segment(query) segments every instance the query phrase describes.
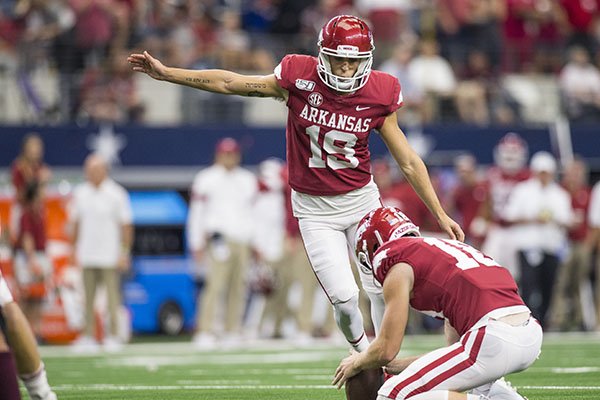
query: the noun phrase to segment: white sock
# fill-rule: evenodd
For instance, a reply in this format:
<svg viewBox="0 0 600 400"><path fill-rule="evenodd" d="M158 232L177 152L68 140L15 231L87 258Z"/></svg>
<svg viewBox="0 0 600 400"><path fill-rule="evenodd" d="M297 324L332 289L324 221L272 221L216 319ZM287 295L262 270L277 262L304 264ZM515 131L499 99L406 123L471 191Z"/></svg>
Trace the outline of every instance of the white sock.
<svg viewBox="0 0 600 400"><path fill-rule="evenodd" d="M29 374L23 374L19 376L27 390L31 399L46 399L52 391L50 387L48 382L44 364L43 365L43 361L40 366L36 372Z"/></svg>
<svg viewBox="0 0 600 400"><path fill-rule="evenodd" d="M361 352L366 350L370 344L366 334L363 334L361 338L357 342L353 343L351 343L351 345L356 351Z"/></svg>

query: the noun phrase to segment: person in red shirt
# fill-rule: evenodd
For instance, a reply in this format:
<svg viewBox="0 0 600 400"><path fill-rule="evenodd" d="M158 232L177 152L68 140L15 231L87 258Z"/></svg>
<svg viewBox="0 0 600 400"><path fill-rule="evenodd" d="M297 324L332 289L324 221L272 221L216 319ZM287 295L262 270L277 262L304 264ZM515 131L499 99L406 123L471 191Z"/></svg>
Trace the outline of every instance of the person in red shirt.
<svg viewBox="0 0 600 400"><path fill-rule="evenodd" d="M350 378L362 370L383 367L392 374L378 391L378 400L388 399L513 400L525 399L502 379L503 375L527 369L540 354L543 331L518 293L517 284L507 270L476 249L459 241L420 236L419 228L404 214L394 207L382 207L367 214L361 221L357 230L355 249L362 269L369 272L377 283L382 286L385 300L385 313L379 335L364 352L352 354L341 361L335 372L333 383L339 388ZM404 336L409 306L419 311L445 320L445 334L448 346L423 355L397 358Z"/></svg>
<svg viewBox="0 0 600 400"><path fill-rule="evenodd" d="M442 208L429 178L425 164L409 144L397 121L397 110L404 104L400 84L394 76L372 69L374 44L371 30L365 22L355 16L339 15L327 22L320 32L318 43L319 57L293 54L285 56L272 74L264 76L247 76L224 70L190 70L167 67L146 51L127 57L134 71L143 72L153 78L222 94L275 98L285 101L288 111L286 134L287 159L294 216L298 218L304 245L317 278L334 308L338 326L352 347L362 352L368 345L359 306L359 290L353 274L347 248L363 213L381 206L379 194L371 174L368 141L371 130L377 130L407 179L435 217L443 231L452 238L464 239L464 235L459 225L450 218ZM379 326L383 310L381 290L373 286L372 280L361 276L364 289L370 297L375 329Z"/></svg>
<svg viewBox="0 0 600 400"><path fill-rule="evenodd" d="M456 212L454 216L466 230L466 238L467 242L477 247L481 245L483 238L481 229L478 230L477 223L473 224L477 217L483 204L487 200L488 192L485 183L479 179L477 171L477 162L474 156L467 154L459 157L455 160L454 167L458 180L458 184L454 188L450 196L450 209Z"/></svg>
<svg viewBox="0 0 600 400"><path fill-rule="evenodd" d="M594 39L595 35L594 29L596 29L600 15L600 0L560 0L559 2L566 16L569 26L569 37L566 43L568 47L577 45L585 47L591 55L598 47L597 40Z"/></svg>
<svg viewBox="0 0 600 400"><path fill-rule="evenodd" d="M500 264L509 269L515 278L519 279L516 245L513 240L513 234L510 223L504 217L504 209L515 186L531 177L531 172L527 165L529 155L528 146L524 139L518 134L514 132L508 132L500 140L494 148L493 153L494 165L487 171L484 184L487 189L487 195L480 209L479 215L473 221L472 226L479 235L486 236L481 246L482 251L497 260Z"/></svg>
<svg viewBox="0 0 600 400"><path fill-rule="evenodd" d="M433 234L441 233L426 205L422 202L410 183L405 180L403 176L399 174L395 176L389 163L385 160L380 159L373 162L373 178L379 189L381 197L382 204L388 206L393 206L400 209L405 213L412 216L413 220L417 224L424 230Z"/></svg>
<svg viewBox="0 0 600 400"><path fill-rule="evenodd" d="M27 186L35 183L43 185L48 182L51 176L50 168L43 162L44 149L44 145L40 136L36 133L30 133L25 136L23 140L20 154L14 161L11 168L12 183L15 190L16 199L18 206L23 203Z"/></svg>
<svg viewBox="0 0 600 400"><path fill-rule="evenodd" d="M21 306L35 334L40 334L41 311L52 270L51 262L46 253L46 232L44 212L41 200L41 187L34 182L27 185L24 195L18 229L14 246L14 263L15 275L21 294Z"/></svg>

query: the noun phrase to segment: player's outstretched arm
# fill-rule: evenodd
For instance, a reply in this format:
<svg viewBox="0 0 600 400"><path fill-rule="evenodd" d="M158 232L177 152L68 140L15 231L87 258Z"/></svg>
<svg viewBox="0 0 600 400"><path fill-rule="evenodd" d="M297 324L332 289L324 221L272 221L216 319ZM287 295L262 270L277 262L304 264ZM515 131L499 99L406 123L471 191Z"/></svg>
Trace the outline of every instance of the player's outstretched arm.
<svg viewBox="0 0 600 400"><path fill-rule="evenodd" d="M145 50L143 53L131 54L127 59L134 71L145 73L152 78L216 93L256 97L286 98L288 93L278 85L274 75L256 76L242 75L231 71L214 69L206 70L194 70L170 67L166 66L156 58L153 57Z"/></svg>
<svg viewBox="0 0 600 400"><path fill-rule="evenodd" d="M465 236L463 231L459 225L449 217L442 207L433 187L426 167L423 161L415 151L410 146L404 134L398 125L396 113L392 113L386 117L385 121L380 129L380 133L390 152L398 164L408 181L435 217L440 227L452 239L463 241Z"/></svg>

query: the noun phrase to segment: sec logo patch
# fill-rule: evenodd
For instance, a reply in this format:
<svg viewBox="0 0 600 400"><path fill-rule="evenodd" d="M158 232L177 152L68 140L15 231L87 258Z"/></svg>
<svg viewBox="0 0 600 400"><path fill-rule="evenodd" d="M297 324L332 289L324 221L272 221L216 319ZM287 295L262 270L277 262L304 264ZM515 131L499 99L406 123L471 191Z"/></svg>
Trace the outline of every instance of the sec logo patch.
<svg viewBox="0 0 600 400"><path fill-rule="evenodd" d="M315 107L319 107L323 102L323 98L321 94L318 92L314 92L309 95L308 100L311 106Z"/></svg>

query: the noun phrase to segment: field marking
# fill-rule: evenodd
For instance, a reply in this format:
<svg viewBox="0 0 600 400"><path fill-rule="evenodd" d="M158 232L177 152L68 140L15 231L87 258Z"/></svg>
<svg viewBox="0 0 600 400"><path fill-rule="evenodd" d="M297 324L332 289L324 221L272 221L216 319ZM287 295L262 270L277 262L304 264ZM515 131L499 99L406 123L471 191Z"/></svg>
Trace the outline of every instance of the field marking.
<svg viewBox="0 0 600 400"><path fill-rule="evenodd" d="M517 388L522 389L547 390L600 390L600 386L520 386Z"/></svg>
<svg viewBox="0 0 600 400"><path fill-rule="evenodd" d="M527 370L530 371L538 371L549 372L557 374L576 374L589 373L600 372L600 367L585 367L532 367Z"/></svg>
<svg viewBox="0 0 600 400"><path fill-rule="evenodd" d="M565 367L558 367L554 368L551 368L551 372L561 374L574 374L585 373L598 372L600 371L600 367L569 367L571 368Z"/></svg>
<svg viewBox="0 0 600 400"><path fill-rule="evenodd" d="M312 368L308 367L306 368L294 368L284 369L286 368L275 369L269 368L265 369L253 368L249 369L239 368L228 370L227 374L230 375L296 375L300 376L318 374L333 374L335 368ZM193 369L188 371L188 375L213 375L216 373L214 369ZM180 375L181 371L173 371L174 374Z"/></svg>
<svg viewBox="0 0 600 400"><path fill-rule="evenodd" d="M98 390L138 391L155 390L165 391L184 390L279 390L283 389L300 390L331 390L336 388L331 385L238 385L188 385L128 385L106 384L66 384L62 385L52 386L55 391L75 391ZM600 390L600 386L519 386L519 389L544 390Z"/></svg>
<svg viewBox="0 0 600 400"><path fill-rule="evenodd" d="M243 385L257 385L261 383L261 380L252 379L242 380L215 380L211 379L210 382L211 385L226 385L230 384ZM200 380L192 380L186 379L188 380L179 380L175 381L176 384L181 385L203 385L207 382Z"/></svg>
<svg viewBox="0 0 600 400"><path fill-rule="evenodd" d="M309 362L337 361L341 359L339 352L332 352L328 354L327 352L312 353L302 352L286 352L284 353L262 354L261 355L249 354L228 354L192 355L148 356L136 355L138 356L116 356L113 358L102 358L95 361L94 364L100 367L110 366L111 367L150 367L155 368L169 366L195 365L202 364L229 365L249 364L254 365L258 363L271 364L283 364Z"/></svg>
<svg viewBox="0 0 600 400"><path fill-rule="evenodd" d="M53 386L53 390L57 391L82 390L109 390L132 391L159 390L163 391L178 390L261 390L284 389L303 390L326 389L337 389L331 385L179 385L181 386L167 385L154 386L146 385L126 385L104 384L89 384L85 385L77 384L65 384Z"/></svg>

